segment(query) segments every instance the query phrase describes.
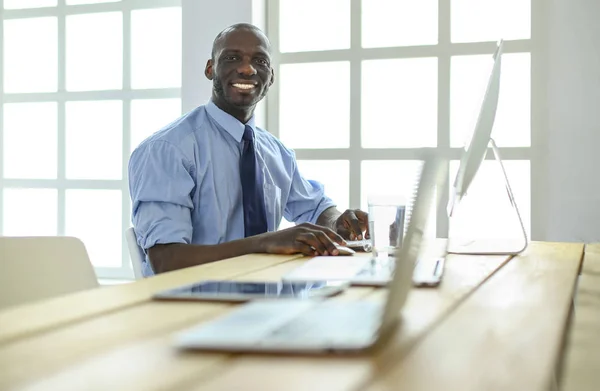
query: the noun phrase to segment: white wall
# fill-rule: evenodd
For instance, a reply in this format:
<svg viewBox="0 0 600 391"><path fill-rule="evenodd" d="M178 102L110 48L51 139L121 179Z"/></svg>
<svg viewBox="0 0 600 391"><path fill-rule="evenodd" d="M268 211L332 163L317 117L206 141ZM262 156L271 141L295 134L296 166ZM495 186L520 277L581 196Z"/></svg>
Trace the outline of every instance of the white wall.
<svg viewBox="0 0 600 391"><path fill-rule="evenodd" d="M546 217L545 232L539 239L553 241L600 241L600 21L600 0L549 0L547 12L548 46L547 95L546 174L545 199L535 201L543 203Z"/></svg>

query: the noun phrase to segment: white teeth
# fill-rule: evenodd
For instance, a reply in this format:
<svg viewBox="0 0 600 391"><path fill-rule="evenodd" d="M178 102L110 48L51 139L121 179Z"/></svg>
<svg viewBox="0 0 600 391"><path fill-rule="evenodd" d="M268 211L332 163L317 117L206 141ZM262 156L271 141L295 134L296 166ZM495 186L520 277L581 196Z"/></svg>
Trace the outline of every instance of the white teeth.
<svg viewBox="0 0 600 391"><path fill-rule="evenodd" d="M242 89L248 90L254 88L255 86L251 84L244 84L236 83L232 85L237 88Z"/></svg>

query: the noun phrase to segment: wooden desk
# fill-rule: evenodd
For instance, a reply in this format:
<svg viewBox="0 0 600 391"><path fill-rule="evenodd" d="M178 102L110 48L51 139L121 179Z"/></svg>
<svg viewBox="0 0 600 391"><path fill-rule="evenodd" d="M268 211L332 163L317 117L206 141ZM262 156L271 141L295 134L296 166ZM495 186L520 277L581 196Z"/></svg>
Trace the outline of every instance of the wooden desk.
<svg viewBox="0 0 600 391"><path fill-rule="evenodd" d="M356 357L319 357L251 355L177 352L172 346L172 333L231 311L230 304L155 302L150 300L151 293L204 278L275 279L306 261L302 257L252 255L170 273L125 285L107 287L0 312L0 389L55 390L261 390L328 390L545 390L552 378L559 358L573 291L583 252L583 244L533 243L523 255L516 257L449 256L443 282L438 289L414 289L402 313L402 323L385 347L373 354ZM354 300L383 293L383 289L354 288L331 300Z"/></svg>
<svg viewBox="0 0 600 391"><path fill-rule="evenodd" d="M566 356L561 384L564 391L597 391L600 387L600 244L586 246L584 258L576 295L574 313L566 348Z"/></svg>

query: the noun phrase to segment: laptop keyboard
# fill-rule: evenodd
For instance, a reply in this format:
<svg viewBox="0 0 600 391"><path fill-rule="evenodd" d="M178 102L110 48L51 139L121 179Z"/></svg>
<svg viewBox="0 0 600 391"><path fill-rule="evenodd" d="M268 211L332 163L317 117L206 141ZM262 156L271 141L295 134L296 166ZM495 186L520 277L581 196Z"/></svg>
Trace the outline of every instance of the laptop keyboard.
<svg viewBox="0 0 600 391"><path fill-rule="evenodd" d="M366 267L370 261L365 257L338 257L325 256L321 257L316 257L307 262L291 272L290 276L297 280L299 279L308 281L315 280L348 280L355 276L361 270Z"/></svg>
<svg viewBox="0 0 600 391"><path fill-rule="evenodd" d="M314 307L274 330L267 338L269 342L302 340L303 342L308 340L317 341L350 341L359 338L363 340L368 337L373 335L381 320L381 307L376 303L365 301L346 303L341 302L325 303Z"/></svg>
<svg viewBox="0 0 600 391"><path fill-rule="evenodd" d="M363 268L359 271L356 277L374 277L389 278L392 274L395 266L393 258L388 258L386 259L379 259L371 261Z"/></svg>
<svg viewBox="0 0 600 391"><path fill-rule="evenodd" d="M377 330L381 323L383 310L381 303L372 301L346 302L337 301L329 302L290 300L267 300L247 304L227 315L211 322L205 323L184 331L177 337L177 346L185 348L236 346L241 348L259 346L277 349L318 349L329 346L344 349L368 346L376 336Z"/></svg>

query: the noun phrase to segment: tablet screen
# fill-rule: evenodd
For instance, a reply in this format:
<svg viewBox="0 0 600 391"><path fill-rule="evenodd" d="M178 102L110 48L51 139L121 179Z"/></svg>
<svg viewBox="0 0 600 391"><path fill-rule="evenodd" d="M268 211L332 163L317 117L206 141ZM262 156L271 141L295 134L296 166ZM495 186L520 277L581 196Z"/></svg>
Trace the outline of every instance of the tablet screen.
<svg viewBox="0 0 600 391"><path fill-rule="evenodd" d="M345 286L344 282L328 281L294 282L272 282L218 281L208 280L197 283L180 287L157 294L154 298L165 299L194 299L203 300L207 299L242 300L261 298L279 297L284 298L308 298L329 296L342 290Z"/></svg>

